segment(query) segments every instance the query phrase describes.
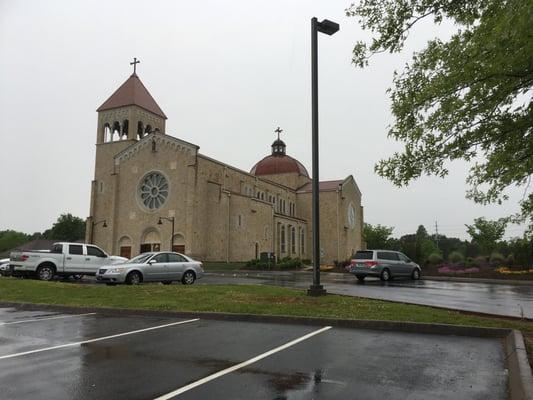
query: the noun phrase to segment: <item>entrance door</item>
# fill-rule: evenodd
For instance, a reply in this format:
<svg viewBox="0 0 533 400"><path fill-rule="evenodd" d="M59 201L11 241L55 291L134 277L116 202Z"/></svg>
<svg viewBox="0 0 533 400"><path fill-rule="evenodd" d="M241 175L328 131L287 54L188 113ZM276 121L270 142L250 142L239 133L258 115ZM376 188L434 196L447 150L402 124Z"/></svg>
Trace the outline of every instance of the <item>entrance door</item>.
<svg viewBox="0 0 533 400"><path fill-rule="evenodd" d="M123 257L130 259L131 257L131 246L121 246L120 249L120 256Z"/></svg>
<svg viewBox="0 0 533 400"><path fill-rule="evenodd" d="M146 244L141 244L140 249L140 253L144 253L153 251L156 252L160 251L160 243L144 243Z"/></svg>
<svg viewBox="0 0 533 400"><path fill-rule="evenodd" d="M184 254L185 252L185 245L178 245L174 244L172 247L172 251L175 252Z"/></svg>

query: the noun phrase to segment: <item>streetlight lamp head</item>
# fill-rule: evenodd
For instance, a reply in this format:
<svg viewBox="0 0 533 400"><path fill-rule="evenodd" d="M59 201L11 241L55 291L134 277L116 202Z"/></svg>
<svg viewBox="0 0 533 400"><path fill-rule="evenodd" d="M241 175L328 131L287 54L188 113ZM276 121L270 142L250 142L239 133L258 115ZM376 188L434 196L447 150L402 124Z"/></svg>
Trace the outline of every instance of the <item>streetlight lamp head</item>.
<svg viewBox="0 0 533 400"><path fill-rule="evenodd" d="M157 224L160 225L164 224L163 223L161 217L160 217Z"/></svg>
<svg viewBox="0 0 533 400"><path fill-rule="evenodd" d="M317 26L318 31L325 34L330 35L334 34L335 33L339 30L339 24L329 20L325 19L324 20L318 23Z"/></svg>

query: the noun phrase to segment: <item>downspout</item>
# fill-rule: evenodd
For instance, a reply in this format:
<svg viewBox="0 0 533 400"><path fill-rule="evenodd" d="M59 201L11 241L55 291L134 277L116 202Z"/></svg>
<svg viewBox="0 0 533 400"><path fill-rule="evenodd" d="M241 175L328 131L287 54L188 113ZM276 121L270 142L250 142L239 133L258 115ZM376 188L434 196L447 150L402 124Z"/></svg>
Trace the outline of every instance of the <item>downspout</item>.
<svg viewBox="0 0 533 400"><path fill-rule="evenodd" d="M230 243L230 203L231 193L227 192L228 198L228 211L227 230L227 249L226 262L229 263Z"/></svg>

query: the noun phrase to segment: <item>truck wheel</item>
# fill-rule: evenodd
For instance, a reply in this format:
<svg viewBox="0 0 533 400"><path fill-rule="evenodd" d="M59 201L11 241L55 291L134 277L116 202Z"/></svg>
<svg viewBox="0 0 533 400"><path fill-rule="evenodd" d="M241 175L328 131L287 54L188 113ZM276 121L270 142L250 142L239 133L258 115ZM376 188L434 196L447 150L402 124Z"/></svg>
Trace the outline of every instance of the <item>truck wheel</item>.
<svg viewBox="0 0 533 400"><path fill-rule="evenodd" d="M37 276L39 280L46 281L50 281L53 279L55 272L55 268L49 265L42 265L44 266L40 266L37 270Z"/></svg>
<svg viewBox="0 0 533 400"><path fill-rule="evenodd" d="M140 273L136 271L133 271L128 274L125 281L129 285L137 285L141 283L142 281L142 277Z"/></svg>

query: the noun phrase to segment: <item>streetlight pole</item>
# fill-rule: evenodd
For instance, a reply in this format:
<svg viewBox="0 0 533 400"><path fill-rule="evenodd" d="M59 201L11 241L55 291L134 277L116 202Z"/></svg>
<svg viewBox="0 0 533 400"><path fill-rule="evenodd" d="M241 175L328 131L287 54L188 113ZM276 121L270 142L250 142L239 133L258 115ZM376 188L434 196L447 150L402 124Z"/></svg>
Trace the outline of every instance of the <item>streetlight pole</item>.
<svg viewBox="0 0 533 400"><path fill-rule="evenodd" d="M172 232L170 240L170 251L172 251L173 247L173 240L175 232L175 218L173 217L159 217L158 225L162 225L163 223L162 221L163 219L171 222L172 224Z"/></svg>
<svg viewBox="0 0 533 400"><path fill-rule="evenodd" d="M325 295L326 291L320 283L320 260L321 256L320 245L319 200L319 154L318 123L318 54L317 37L319 31L330 36L339 30L339 25L326 19L319 23L316 17L311 18L311 61L312 107L312 226L313 232L312 236L313 244L313 283L307 291L308 295L315 296Z"/></svg>
<svg viewBox="0 0 533 400"><path fill-rule="evenodd" d="M95 222L92 222L91 229L90 239L90 243L95 244L93 243L94 239L94 227L97 225L102 223L103 228L106 228L107 226L106 219Z"/></svg>

